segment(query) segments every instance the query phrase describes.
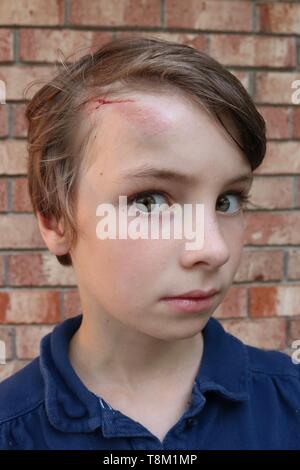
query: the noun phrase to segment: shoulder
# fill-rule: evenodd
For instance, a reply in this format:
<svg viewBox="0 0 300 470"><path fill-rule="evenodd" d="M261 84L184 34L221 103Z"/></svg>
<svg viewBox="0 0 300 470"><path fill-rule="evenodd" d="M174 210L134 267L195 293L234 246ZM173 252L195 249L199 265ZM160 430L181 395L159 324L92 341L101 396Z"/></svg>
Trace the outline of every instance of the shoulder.
<svg viewBox="0 0 300 470"><path fill-rule="evenodd" d="M289 377L293 378L300 383L300 364L295 364L292 359L288 354L274 350L266 350L244 344L249 360L249 365L250 371L254 374L264 374L270 376L276 376Z"/></svg>
<svg viewBox="0 0 300 470"><path fill-rule="evenodd" d="M0 412L0 425L5 422L32 411L44 401L44 386L39 364L39 357L37 357L23 368L2 382L0 384L0 401L1 405Z"/></svg>

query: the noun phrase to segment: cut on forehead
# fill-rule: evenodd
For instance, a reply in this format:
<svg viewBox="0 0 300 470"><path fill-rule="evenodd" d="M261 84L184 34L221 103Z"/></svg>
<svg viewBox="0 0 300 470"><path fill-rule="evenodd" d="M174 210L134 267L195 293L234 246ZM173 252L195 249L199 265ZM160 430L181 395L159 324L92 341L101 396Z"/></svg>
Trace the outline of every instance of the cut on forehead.
<svg viewBox="0 0 300 470"><path fill-rule="evenodd" d="M131 125L142 132L150 135L164 132L168 130L172 125L173 120L172 115L168 110L167 107L163 108L158 104L161 104L153 99L154 95L148 89L148 95L139 93L125 93L122 98L118 97L96 96L91 97L84 102L85 107L85 111L93 120L97 120L97 114L102 111L109 109L116 112L125 119L127 124Z"/></svg>

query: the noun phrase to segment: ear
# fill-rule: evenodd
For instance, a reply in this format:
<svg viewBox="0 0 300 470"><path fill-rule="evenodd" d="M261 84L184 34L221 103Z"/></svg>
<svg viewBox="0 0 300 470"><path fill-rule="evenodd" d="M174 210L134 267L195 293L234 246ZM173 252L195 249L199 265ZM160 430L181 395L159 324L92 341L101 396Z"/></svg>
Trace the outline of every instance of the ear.
<svg viewBox="0 0 300 470"><path fill-rule="evenodd" d="M57 256L67 254L69 251L69 243L66 236L63 231L63 227L62 218L58 223L53 215L50 219L45 217L39 212L37 212L37 218L40 231L43 238L50 252Z"/></svg>

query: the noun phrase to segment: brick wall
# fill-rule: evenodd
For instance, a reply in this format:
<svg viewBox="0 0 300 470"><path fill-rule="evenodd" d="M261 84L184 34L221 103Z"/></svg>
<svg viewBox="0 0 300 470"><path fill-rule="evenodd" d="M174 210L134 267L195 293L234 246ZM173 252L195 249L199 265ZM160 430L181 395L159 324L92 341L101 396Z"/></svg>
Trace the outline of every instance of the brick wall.
<svg viewBox="0 0 300 470"><path fill-rule="evenodd" d="M246 241L243 258L234 283L222 304L215 313L228 330L250 344L291 352L291 340L300 338L300 143L300 107L291 103L291 82L300 78L299 34L300 30L300 2L231 0L30 0L0 0L0 79L5 81L7 88L6 103L0 106L0 339L6 342L7 364L0 366L0 378L7 377L37 355L40 339L59 321L81 311L72 268L61 267L55 257L49 253L42 239L28 199L26 183L26 124L24 118L24 89L27 84L37 78L50 78L61 49L66 56L77 50L78 56L93 44L99 45L116 36L122 37L134 31L138 35L149 32L153 35L192 45L210 54L229 68L240 80L253 97L267 122L268 130L268 149L264 164L256 171L252 194L254 202L263 209L250 209L246 214Z"/></svg>

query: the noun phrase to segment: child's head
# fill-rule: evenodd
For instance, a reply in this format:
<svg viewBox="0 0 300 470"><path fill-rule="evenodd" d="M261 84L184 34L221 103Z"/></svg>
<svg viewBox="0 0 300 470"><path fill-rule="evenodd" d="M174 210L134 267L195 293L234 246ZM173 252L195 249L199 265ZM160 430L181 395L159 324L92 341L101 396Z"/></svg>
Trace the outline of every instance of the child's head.
<svg viewBox="0 0 300 470"><path fill-rule="evenodd" d="M216 288L221 291L220 302L232 282L239 263L243 243L244 221L237 192L248 192L251 182L229 182L243 175L248 175L263 162L266 147L265 123L249 96L238 80L215 60L191 47L153 38L130 37L107 43L93 54L85 56L65 68L49 83L39 90L29 103L26 114L29 121L29 155L28 174L29 192L43 237L48 247L63 265L73 264L82 298L89 299L88 309L96 309L97 304L117 317L121 309L130 311L132 327L137 327L139 313L148 311L159 298L179 294L188 290ZM130 196L151 190L151 203L180 204L202 202L205 208L205 238L202 250L185 251L185 240L118 239L99 240L96 236L96 207L102 203L111 203L117 208L120 195ZM150 168L183 173L191 179L174 179L161 174L159 178L125 176L142 171L147 172ZM155 314L160 315L162 307L159 303ZM162 326L153 322L152 331Z"/></svg>

